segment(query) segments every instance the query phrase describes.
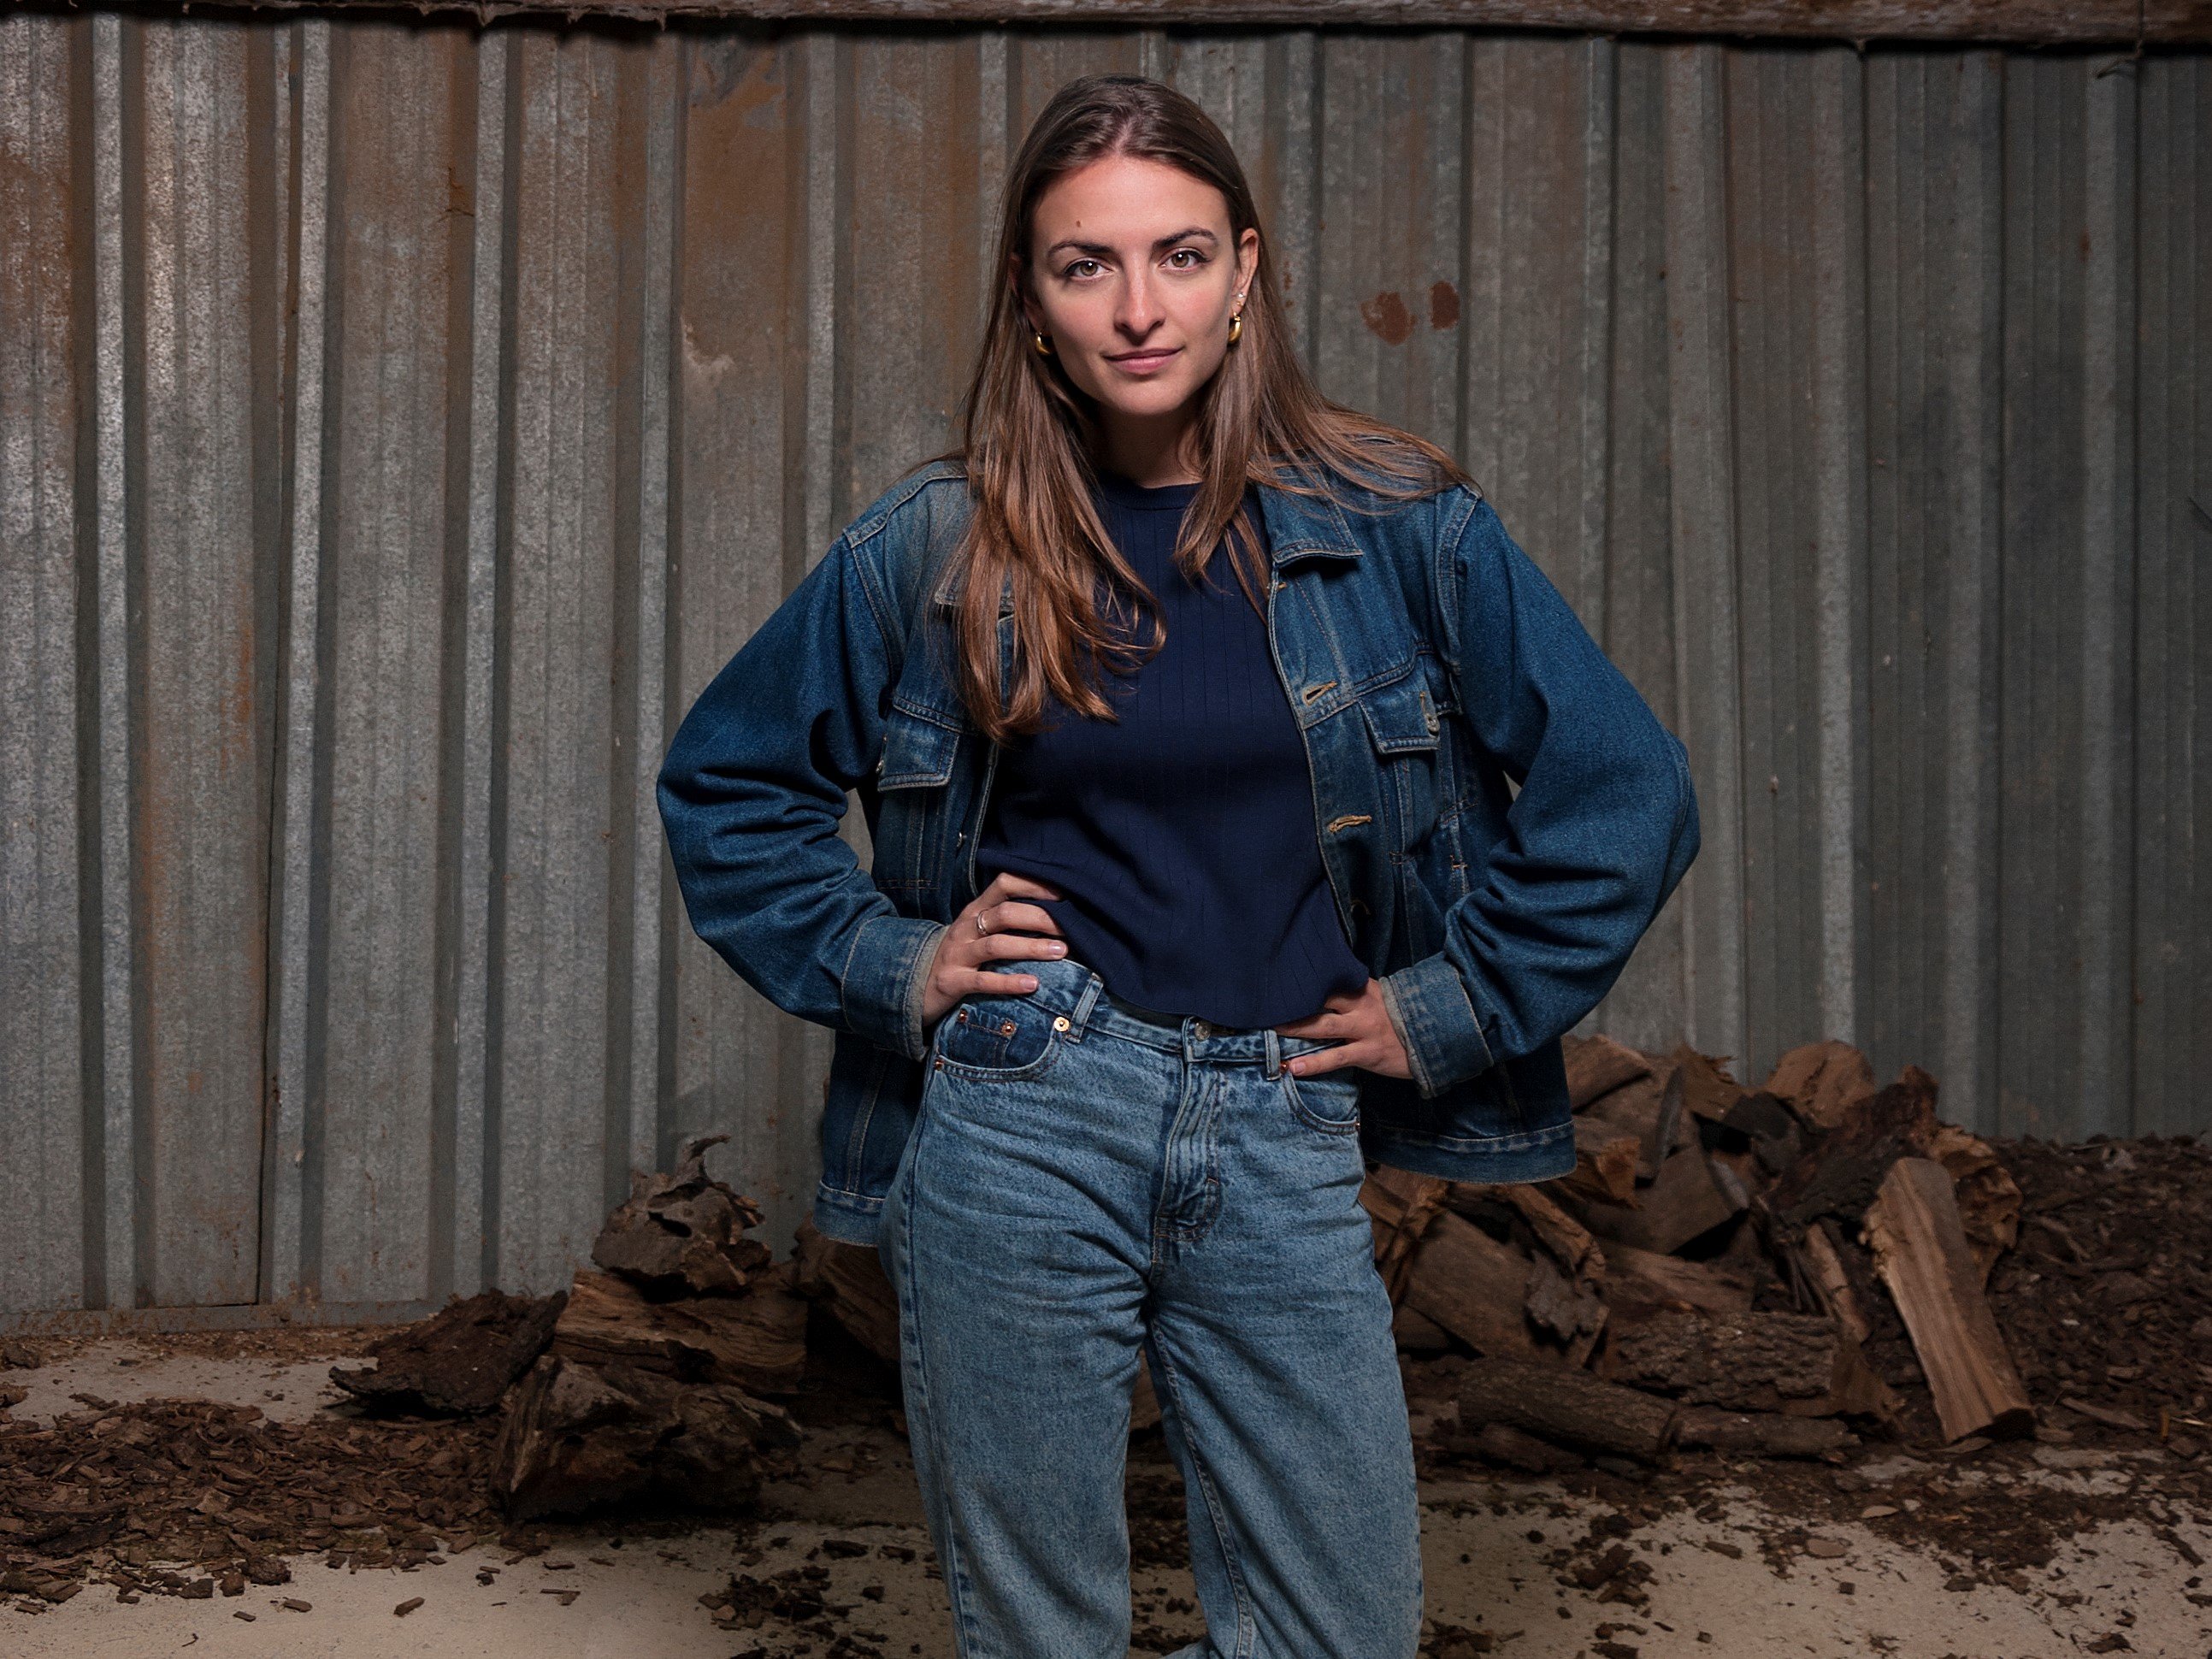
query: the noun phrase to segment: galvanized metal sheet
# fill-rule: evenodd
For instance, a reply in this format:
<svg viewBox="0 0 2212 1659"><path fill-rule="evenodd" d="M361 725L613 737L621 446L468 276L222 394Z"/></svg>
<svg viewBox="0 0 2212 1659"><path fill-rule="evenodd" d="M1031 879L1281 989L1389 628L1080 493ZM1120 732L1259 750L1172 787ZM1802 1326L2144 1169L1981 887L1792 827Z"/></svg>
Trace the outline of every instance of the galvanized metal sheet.
<svg viewBox="0 0 2212 1659"><path fill-rule="evenodd" d="M1006 161L1056 85L1095 68L1170 77L1213 111L1252 172L1304 353L1327 392L1455 446L1505 521L1692 750L1705 845L1697 869L1587 1029L1729 1053L1753 1076L1791 1043L1832 1034L1937 1072L1952 1117L2039 1133L2203 1127L2212 902L2191 856L2212 778L2203 566L2212 508L2212 69L2203 56L2110 57L1673 45L1449 32L688 29L665 33L12 15L0 21L0 301L13 324L0 340L0 923L7 932L0 1109L33 1196L0 1226L0 1308L301 1301L404 1307L484 1284L550 1287L583 1258L605 1206L686 1133L731 1130L714 1166L765 1201L779 1246L806 1208L828 1036L774 1011L691 937L665 866L649 786L672 722L868 497L951 440L987 297Z"/></svg>

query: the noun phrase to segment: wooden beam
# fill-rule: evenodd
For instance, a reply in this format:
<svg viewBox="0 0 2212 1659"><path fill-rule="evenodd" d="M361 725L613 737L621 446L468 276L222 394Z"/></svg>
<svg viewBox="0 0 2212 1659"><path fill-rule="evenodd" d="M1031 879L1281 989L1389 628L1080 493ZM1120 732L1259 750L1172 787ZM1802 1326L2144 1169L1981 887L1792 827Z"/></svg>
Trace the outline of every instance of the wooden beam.
<svg viewBox="0 0 2212 1659"><path fill-rule="evenodd" d="M470 13L483 21L514 15L664 21L677 19L854 23L883 26L942 23L975 27L1052 24L1221 28L1235 27L1540 29L1582 33L2044 45L2159 46L2212 42L2212 0L243 0L253 9Z"/></svg>

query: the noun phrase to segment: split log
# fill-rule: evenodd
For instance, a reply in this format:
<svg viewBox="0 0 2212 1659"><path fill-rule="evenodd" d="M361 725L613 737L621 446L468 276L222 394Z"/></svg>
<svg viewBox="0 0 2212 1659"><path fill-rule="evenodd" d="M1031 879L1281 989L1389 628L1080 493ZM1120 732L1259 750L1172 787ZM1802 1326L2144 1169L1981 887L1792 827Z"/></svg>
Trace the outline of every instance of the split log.
<svg viewBox="0 0 2212 1659"><path fill-rule="evenodd" d="M1650 1074L1653 1068L1650 1058L1608 1037L1601 1036L1562 1044L1571 1110L1579 1112L1601 1096L1636 1079Z"/></svg>
<svg viewBox="0 0 2212 1659"><path fill-rule="evenodd" d="M1778 1412L1808 1417L1850 1413L1885 1415L1895 1407L1857 1347L1829 1318L1787 1313L1748 1311L1729 1316L1662 1314L1613 1328L1606 1352L1606 1376L1613 1381L1680 1398L1685 1405L1711 1405L1737 1412Z"/></svg>
<svg viewBox="0 0 2212 1659"><path fill-rule="evenodd" d="M436 1314L379 1339L364 1352L372 1363L367 1369L331 1368L332 1382L371 1408L386 1411L478 1415L495 1408L506 1389L526 1371L545 1347L566 1300L565 1293L532 1298L489 1290L465 1300L453 1299Z"/></svg>
<svg viewBox="0 0 2212 1659"><path fill-rule="evenodd" d="M1894 1299L1928 1379L1943 1433L1952 1442L1976 1433L1998 1437L2024 1434L2033 1429L2034 1411L1981 1289L1979 1274L1960 1219L1948 1170L1930 1158L1900 1158L1888 1172L1865 1219L1877 1272Z"/></svg>
<svg viewBox="0 0 2212 1659"><path fill-rule="evenodd" d="M1638 1136L1619 1130L1609 1123L1583 1115L1573 1119L1577 1160L1575 1170L1547 1184L1565 1195L1619 1207L1634 1207L1638 1202L1636 1181L1642 1146Z"/></svg>
<svg viewBox="0 0 2212 1659"><path fill-rule="evenodd" d="M1689 1407L1681 1411L1678 1436L1679 1445L1709 1449L1726 1453L1771 1456L1816 1458L1858 1443L1856 1437L1838 1420L1770 1413L1735 1413L1707 1407Z"/></svg>
<svg viewBox="0 0 2212 1659"><path fill-rule="evenodd" d="M755 1203L706 1174L703 1160L706 1150L729 1139L726 1133L695 1137L683 1146L678 1169L673 1174L633 1173L631 1197L609 1216L592 1248L592 1259L605 1269L623 1273L649 1291L661 1296L736 1294L745 1289L750 1274L768 1265L773 1254L763 1241L744 1236L746 1228L761 1224L763 1213Z"/></svg>
<svg viewBox="0 0 2212 1659"><path fill-rule="evenodd" d="M548 1354L519 1383L494 1449L499 1493L510 1519L520 1521L645 1500L713 1510L743 1509L759 1496L763 1451L798 1445L800 1431L783 1409L728 1387L686 1382L627 1364L589 1365Z"/></svg>
<svg viewBox="0 0 2212 1659"><path fill-rule="evenodd" d="M1827 1133L1840 1128L1854 1116L1862 1103L1877 1092L1870 1064L1862 1052L1850 1043L1832 1040L1800 1046L1782 1055L1765 1086L1766 1091L1786 1103L1802 1122L1816 1132Z"/></svg>
<svg viewBox="0 0 2212 1659"><path fill-rule="evenodd" d="M1628 1082L1595 1100L1577 1119L1608 1125L1622 1133L1636 1136L1638 1142L1637 1179L1641 1182L1652 1182L1668 1155L1686 1141L1678 1069L1670 1061L1656 1071Z"/></svg>
<svg viewBox="0 0 2212 1659"><path fill-rule="evenodd" d="M1407 1276L1403 1302L1481 1353L1532 1356L1540 1352L1524 1313L1530 1268L1528 1260L1510 1246L1498 1243L1474 1224L1445 1209L1431 1221ZM1395 1230L1406 1212L1403 1184L1370 1178L1362 1185L1361 1200L1375 1220Z"/></svg>
<svg viewBox="0 0 2212 1659"><path fill-rule="evenodd" d="M1753 1287L1751 1277L1717 1263L1693 1261L1608 1240L1602 1246L1607 1267L1607 1295L1612 1319L1640 1319L1659 1312L1700 1312L1725 1316L1750 1311Z"/></svg>
<svg viewBox="0 0 2212 1659"><path fill-rule="evenodd" d="M1895 1083L1857 1101L1848 1117L1823 1137L1769 1191L1766 1200L1776 1218L1789 1228L1801 1228L1820 1216L1829 1216L1856 1226L1890 1168L1899 1158L1918 1155L1930 1142L1936 1130L1936 1080L1917 1066L1907 1064Z"/></svg>
<svg viewBox="0 0 2212 1659"><path fill-rule="evenodd" d="M1697 1119L1717 1122L1726 1118L1739 1100L1748 1091L1729 1075L1723 1062L1731 1056L1707 1056L1684 1044L1678 1045L1670 1057L1674 1064L1674 1074L1680 1081L1682 1109Z"/></svg>
<svg viewBox="0 0 2212 1659"><path fill-rule="evenodd" d="M1694 1144L1671 1153L1660 1168L1657 1179L1640 1193L1638 1208L1627 1212L1592 1207L1584 1217L1588 1226L1600 1237L1668 1255L1737 1215L1743 1206L1741 1195L1730 1196L1717 1184L1703 1148Z"/></svg>
<svg viewBox="0 0 2212 1659"><path fill-rule="evenodd" d="M1676 1436L1680 1410L1676 1403L1564 1367L1486 1357L1469 1364L1458 1395L1462 1431L1474 1434L1492 1423L1587 1453L1618 1455L1655 1465L1663 1461Z"/></svg>
<svg viewBox="0 0 2212 1659"><path fill-rule="evenodd" d="M770 1275L757 1276L747 1295L700 1297L665 1303L650 1301L636 1286L617 1274L578 1272L568 1300L553 1332L551 1353L594 1365L620 1363L684 1381L711 1382L764 1394L796 1391L805 1370L806 1304Z"/></svg>

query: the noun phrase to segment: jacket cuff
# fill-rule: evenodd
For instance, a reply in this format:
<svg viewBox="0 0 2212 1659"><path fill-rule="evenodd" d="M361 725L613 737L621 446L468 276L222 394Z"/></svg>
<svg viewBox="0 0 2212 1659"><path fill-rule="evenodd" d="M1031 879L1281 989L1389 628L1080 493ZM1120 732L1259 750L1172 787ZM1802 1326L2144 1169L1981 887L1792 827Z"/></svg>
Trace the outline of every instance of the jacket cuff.
<svg viewBox="0 0 2212 1659"><path fill-rule="evenodd" d="M1461 975L1441 951L1379 980L1385 1008L1408 1059L1413 1081L1424 1099L1490 1068L1494 1060Z"/></svg>
<svg viewBox="0 0 2212 1659"><path fill-rule="evenodd" d="M842 979L842 1008L847 1028L877 1045L920 1062L927 1057L928 1041L921 1017L928 969L946 924L888 914L866 921L856 934Z"/></svg>

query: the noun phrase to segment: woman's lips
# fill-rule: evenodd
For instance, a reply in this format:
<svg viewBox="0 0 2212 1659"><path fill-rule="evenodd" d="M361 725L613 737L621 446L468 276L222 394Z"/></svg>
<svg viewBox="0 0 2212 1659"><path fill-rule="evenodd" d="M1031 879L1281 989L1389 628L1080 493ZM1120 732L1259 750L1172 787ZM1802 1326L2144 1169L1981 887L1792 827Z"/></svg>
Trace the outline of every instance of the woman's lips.
<svg viewBox="0 0 2212 1659"><path fill-rule="evenodd" d="M1119 369L1133 374L1147 374L1164 365L1178 354L1181 348L1147 352L1125 356L1109 357L1108 361Z"/></svg>

